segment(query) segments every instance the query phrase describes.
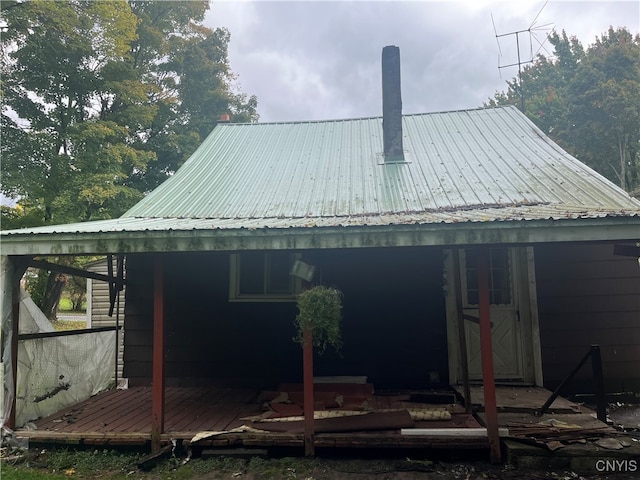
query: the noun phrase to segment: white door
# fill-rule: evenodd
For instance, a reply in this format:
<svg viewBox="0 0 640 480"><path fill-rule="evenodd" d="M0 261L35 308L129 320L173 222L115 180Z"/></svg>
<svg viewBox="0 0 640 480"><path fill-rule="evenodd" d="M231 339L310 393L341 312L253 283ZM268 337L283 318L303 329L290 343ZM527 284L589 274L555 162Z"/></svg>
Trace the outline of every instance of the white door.
<svg viewBox="0 0 640 480"><path fill-rule="evenodd" d="M524 380L522 333L518 308L518 297L514 256L510 248L503 247L490 248L489 278L490 312L492 327L492 342L494 362L495 380ZM469 375L470 380L478 380L482 378L480 341L476 257L474 250L465 250L460 258L463 308Z"/></svg>

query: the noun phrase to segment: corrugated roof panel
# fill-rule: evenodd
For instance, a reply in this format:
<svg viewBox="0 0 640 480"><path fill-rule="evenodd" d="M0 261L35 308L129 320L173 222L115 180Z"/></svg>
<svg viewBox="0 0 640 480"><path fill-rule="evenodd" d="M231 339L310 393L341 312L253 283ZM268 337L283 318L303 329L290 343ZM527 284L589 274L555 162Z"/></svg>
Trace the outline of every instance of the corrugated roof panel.
<svg viewBox="0 0 640 480"><path fill-rule="evenodd" d="M634 205L630 197L558 148L514 107L403 116L406 163L382 163L382 120L378 118L316 122L219 125L177 173L128 212L124 216L195 218L284 218L373 215L441 209L451 210L481 206L508 205L528 205L539 203L620 207Z"/></svg>

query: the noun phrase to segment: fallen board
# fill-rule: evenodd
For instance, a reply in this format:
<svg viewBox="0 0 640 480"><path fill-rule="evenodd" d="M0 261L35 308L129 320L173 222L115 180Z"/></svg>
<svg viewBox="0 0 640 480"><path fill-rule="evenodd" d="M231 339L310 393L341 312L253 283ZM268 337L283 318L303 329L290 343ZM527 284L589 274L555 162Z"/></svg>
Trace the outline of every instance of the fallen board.
<svg viewBox="0 0 640 480"><path fill-rule="evenodd" d="M405 410L391 412L374 412L362 415L343 417L320 419L314 421L314 431L317 433L365 431L410 428L414 426L414 422L409 413ZM293 421L291 422L253 422L252 426L257 429L274 432L278 432L299 433L304 431L304 421Z"/></svg>

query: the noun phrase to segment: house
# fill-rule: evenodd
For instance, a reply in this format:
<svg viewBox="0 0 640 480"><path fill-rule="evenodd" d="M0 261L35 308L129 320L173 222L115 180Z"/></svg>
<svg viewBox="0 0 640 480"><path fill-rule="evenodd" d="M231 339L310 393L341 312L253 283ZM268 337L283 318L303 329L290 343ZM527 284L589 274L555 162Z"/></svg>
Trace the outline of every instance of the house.
<svg viewBox="0 0 640 480"><path fill-rule="evenodd" d="M399 66L388 76L383 57L383 116L379 118L244 124L220 123L181 169L119 219L2 232L2 254L10 257L17 271L34 256L70 254L123 254L127 261L123 374L131 385L154 385L154 421L162 416L164 386L190 386L223 381L238 387L272 388L279 383L302 381L301 347L293 342L296 295L304 285L289 273L297 260L316 267L312 282L333 286L343 291L343 348L339 354L330 352L314 359L314 373L319 376L365 376L378 389L428 389L493 377L498 384L556 387L594 343L601 345L606 386L610 391L640 388L640 270L637 256L616 256L616 251L634 248L640 238L640 203L556 145L515 107L402 115L399 87ZM485 368L488 357L481 346L492 329L493 367ZM3 322L11 323L10 293L3 292Z"/></svg>

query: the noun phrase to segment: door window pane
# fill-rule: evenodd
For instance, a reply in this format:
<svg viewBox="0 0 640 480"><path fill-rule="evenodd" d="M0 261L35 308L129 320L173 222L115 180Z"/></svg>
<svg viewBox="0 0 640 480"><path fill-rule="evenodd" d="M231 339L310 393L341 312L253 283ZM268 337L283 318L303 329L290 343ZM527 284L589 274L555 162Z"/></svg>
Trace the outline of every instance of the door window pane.
<svg viewBox="0 0 640 480"><path fill-rule="evenodd" d="M505 248L490 248L489 283L490 303L496 305L510 305L512 301L509 249ZM465 252L465 275L468 305L479 305L477 274L478 254L477 249L467 249Z"/></svg>

